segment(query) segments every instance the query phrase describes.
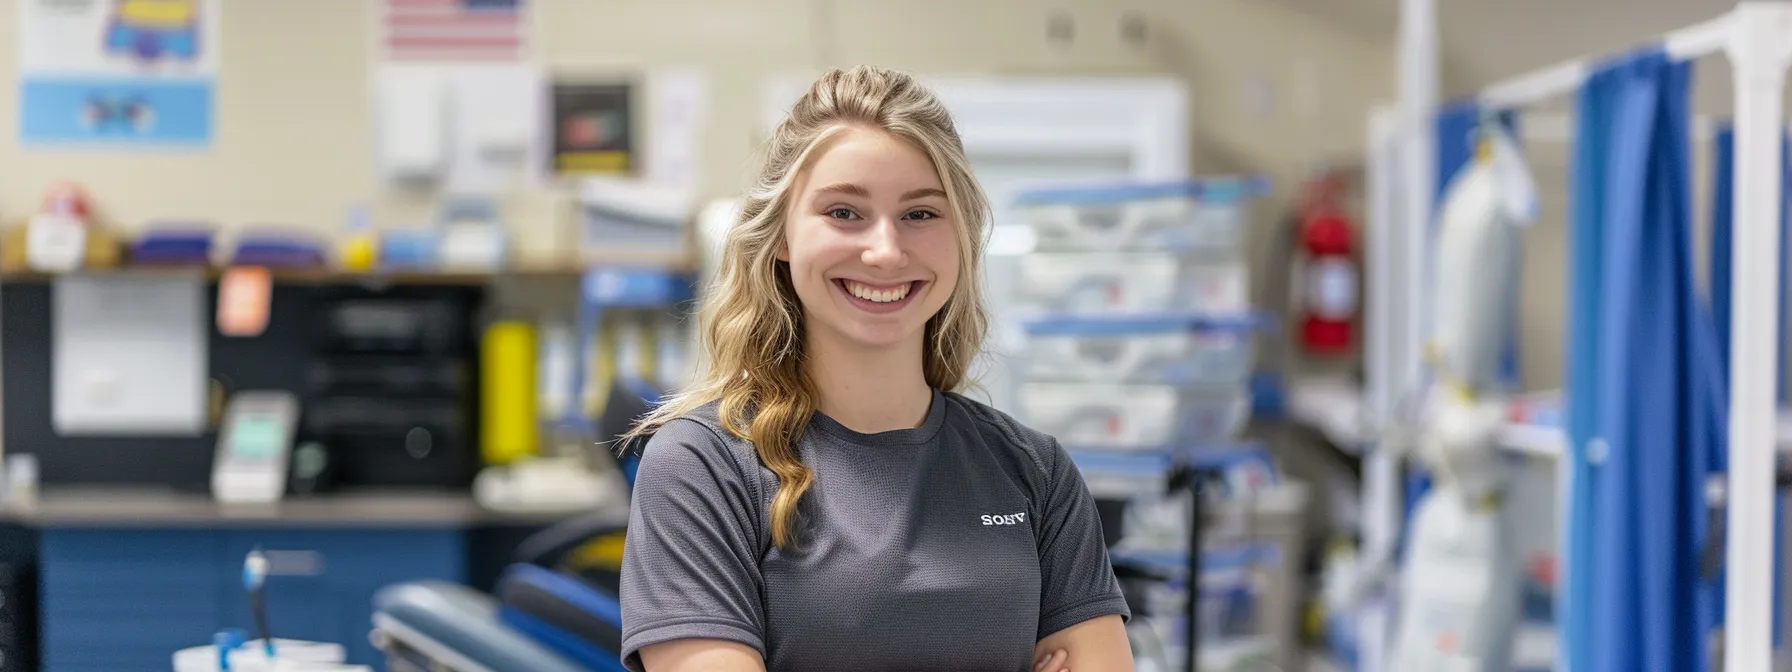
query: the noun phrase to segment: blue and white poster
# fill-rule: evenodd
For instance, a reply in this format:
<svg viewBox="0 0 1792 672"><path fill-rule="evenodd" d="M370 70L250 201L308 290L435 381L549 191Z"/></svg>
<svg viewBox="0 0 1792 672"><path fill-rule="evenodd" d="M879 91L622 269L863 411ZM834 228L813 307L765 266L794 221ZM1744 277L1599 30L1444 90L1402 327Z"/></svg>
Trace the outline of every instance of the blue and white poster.
<svg viewBox="0 0 1792 672"><path fill-rule="evenodd" d="M19 139L23 145L74 145L199 147L209 144L213 137L215 106L215 81L219 58L220 0L20 0Z"/></svg>

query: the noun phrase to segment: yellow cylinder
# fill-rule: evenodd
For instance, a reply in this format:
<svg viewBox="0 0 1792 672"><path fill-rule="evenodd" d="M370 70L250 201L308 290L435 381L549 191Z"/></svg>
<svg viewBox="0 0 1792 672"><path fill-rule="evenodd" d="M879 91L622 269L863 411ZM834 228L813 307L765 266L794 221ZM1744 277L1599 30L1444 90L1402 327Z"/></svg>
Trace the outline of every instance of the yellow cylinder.
<svg viewBox="0 0 1792 672"><path fill-rule="evenodd" d="M537 333L533 324L520 321L502 321L487 328L482 344L481 364L481 454L486 464L501 465L538 453L539 445L537 370Z"/></svg>
<svg viewBox="0 0 1792 672"><path fill-rule="evenodd" d="M361 233L351 236L342 246L342 265L344 269L353 272L364 272L373 269L377 263L378 253L378 241L370 234Z"/></svg>

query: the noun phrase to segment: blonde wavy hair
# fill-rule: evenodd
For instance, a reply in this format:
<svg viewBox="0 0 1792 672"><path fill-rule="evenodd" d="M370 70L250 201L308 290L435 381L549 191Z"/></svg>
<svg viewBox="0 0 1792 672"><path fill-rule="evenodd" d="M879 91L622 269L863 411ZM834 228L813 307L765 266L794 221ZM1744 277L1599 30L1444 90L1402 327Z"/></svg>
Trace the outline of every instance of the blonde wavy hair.
<svg viewBox="0 0 1792 672"><path fill-rule="evenodd" d="M737 219L726 235L716 275L702 296L700 315L700 369L693 382L648 413L621 439L624 449L671 421L718 400L721 421L729 432L753 444L760 460L780 481L771 509L772 543L792 549L799 502L814 482L814 470L803 462L796 447L819 404L819 394L805 370L804 314L785 262L778 260L795 185L823 142L850 128L880 129L923 149L937 171L956 219L960 259L955 290L939 312L927 321L922 365L926 382L935 389L953 392L969 384L969 372L983 345L987 324L978 271L987 233L989 202L973 175L951 115L935 95L906 73L864 66L825 73L800 97L764 147L764 163L755 183L746 193Z"/></svg>

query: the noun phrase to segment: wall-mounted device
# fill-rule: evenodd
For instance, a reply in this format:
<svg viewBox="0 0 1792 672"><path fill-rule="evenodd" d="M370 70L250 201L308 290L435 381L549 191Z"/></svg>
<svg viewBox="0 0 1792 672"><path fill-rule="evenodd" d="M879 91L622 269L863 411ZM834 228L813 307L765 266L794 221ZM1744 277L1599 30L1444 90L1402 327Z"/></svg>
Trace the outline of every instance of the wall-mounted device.
<svg viewBox="0 0 1792 672"><path fill-rule="evenodd" d="M228 503L269 503L279 501L287 489L290 458L301 407L295 394L283 391L253 390L235 393L228 402L219 434L212 476L212 489L215 500Z"/></svg>

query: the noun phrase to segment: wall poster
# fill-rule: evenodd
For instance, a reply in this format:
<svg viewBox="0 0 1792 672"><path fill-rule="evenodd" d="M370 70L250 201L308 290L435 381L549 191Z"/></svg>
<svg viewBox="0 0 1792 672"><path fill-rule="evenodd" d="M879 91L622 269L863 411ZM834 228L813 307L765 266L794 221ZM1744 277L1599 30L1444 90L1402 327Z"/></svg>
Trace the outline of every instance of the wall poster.
<svg viewBox="0 0 1792 672"><path fill-rule="evenodd" d="M626 83L588 83L556 82L552 90L553 133L552 148L552 167L555 174L562 176L611 176L632 174L634 170L631 107L631 86Z"/></svg>
<svg viewBox="0 0 1792 672"><path fill-rule="evenodd" d="M152 146L204 146L211 142L214 130L215 82L219 59L221 0L20 0L19 138L22 144L92 144Z"/></svg>

